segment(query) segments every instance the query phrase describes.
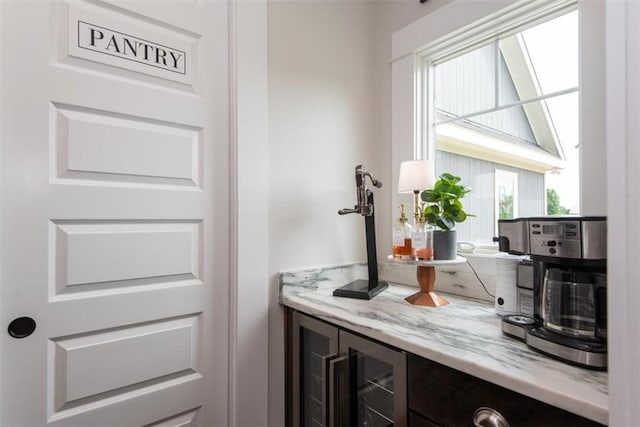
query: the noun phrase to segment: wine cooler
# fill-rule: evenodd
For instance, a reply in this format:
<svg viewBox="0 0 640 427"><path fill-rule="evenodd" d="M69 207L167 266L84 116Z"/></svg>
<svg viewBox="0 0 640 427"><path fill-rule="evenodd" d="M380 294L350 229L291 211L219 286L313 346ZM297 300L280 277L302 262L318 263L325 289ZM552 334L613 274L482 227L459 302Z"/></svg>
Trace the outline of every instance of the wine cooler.
<svg viewBox="0 0 640 427"><path fill-rule="evenodd" d="M406 378L406 355L402 352L342 330L332 325L297 312L293 312L291 344L292 348L291 407L291 425L303 427L332 427L336 426L387 427L392 426L407 427Z"/></svg>

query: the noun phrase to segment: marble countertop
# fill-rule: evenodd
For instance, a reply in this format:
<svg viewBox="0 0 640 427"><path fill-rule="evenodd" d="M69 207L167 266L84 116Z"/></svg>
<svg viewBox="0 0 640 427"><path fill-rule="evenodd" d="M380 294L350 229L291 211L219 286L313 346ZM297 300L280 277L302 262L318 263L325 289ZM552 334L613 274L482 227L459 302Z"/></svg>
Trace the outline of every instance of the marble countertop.
<svg viewBox="0 0 640 427"><path fill-rule="evenodd" d="M403 299L418 290L414 287L390 283L390 287L370 301L336 297L332 295L334 289L353 280L367 278L366 263L341 266L282 273L280 277L280 303L292 308L466 373L603 424L608 424L608 377L606 372L594 371L569 365L544 356L517 340L502 334L500 320L491 303L443 293L451 304L436 308L413 306Z"/></svg>

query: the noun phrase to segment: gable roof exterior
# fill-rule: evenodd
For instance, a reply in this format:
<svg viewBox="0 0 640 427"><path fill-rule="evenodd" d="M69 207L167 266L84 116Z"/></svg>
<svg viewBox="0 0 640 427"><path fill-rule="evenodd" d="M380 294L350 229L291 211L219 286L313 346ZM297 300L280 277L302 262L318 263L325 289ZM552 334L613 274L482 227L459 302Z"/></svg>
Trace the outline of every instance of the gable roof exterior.
<svg viewBox="0 0 640 427"><path fill-rule="evenodd" d="M445 122L438 125L438 150L474 156L487 160L540 172L564 167L565 158L549 112L544 102L536 102L495 110L497 96L499 105L509 105L527 99L539 97L541 93L522 35L518 34L469 52L436 66L435 93L436 123ZM468 116L474 112L490 111L485 114Z"/></svg>

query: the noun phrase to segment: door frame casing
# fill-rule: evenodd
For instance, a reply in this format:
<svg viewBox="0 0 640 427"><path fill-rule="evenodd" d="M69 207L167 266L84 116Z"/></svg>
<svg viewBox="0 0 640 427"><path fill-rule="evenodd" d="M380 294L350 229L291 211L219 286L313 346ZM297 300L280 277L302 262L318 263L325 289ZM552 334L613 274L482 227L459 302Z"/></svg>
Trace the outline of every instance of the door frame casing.
<svg viewBox="0 0 640 427"><path fill-rule="evenodd" d="M229 67L230 187L229 267L230 275L229 298L229 360L228 425L267 425L270 416L269 399L269 310L268 201L268 89L267 0L229 0Z"/></svg>

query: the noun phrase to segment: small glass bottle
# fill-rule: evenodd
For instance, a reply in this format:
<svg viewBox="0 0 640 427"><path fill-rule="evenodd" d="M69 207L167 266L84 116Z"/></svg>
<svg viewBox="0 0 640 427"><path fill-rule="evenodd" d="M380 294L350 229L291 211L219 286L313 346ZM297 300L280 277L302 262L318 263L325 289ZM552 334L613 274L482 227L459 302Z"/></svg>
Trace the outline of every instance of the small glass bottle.
<svg viewBox="0 0 640 427"><path fill-rule="evenodd" d="M412 236L412 228L404 211L404 204L400 204L400 216L394 224L392 238L393 236L393 242L392 251L394 258L401 259L410 259L412 254L411 250L412 246L411 240Z"/></svg>
<svg viewBox="0 0 640 427"><path fill-rule="evenodd" d="M434 255L433 246L433 228L426 222L426 218L421 214L418 218L417 222L413 229L412 236L412 257L416 260L432 260Z"/></svg>

